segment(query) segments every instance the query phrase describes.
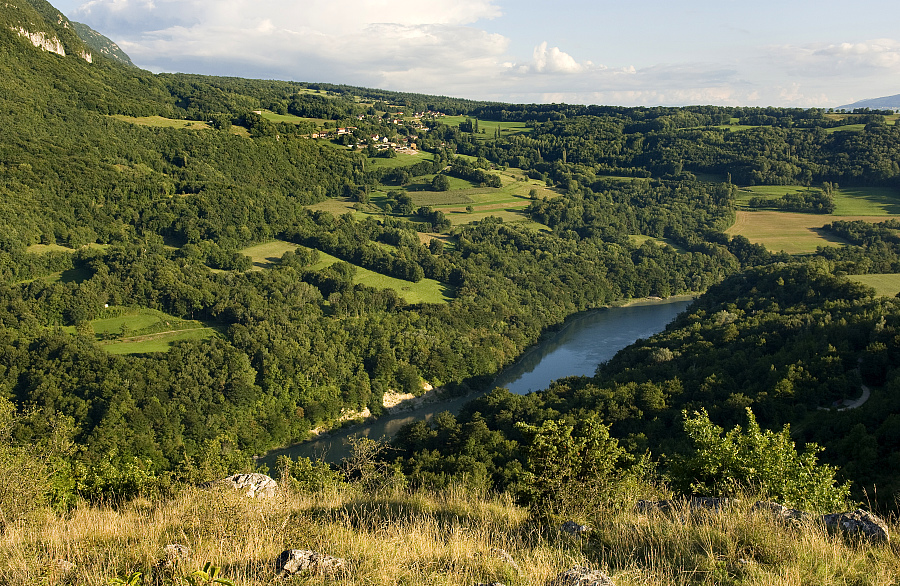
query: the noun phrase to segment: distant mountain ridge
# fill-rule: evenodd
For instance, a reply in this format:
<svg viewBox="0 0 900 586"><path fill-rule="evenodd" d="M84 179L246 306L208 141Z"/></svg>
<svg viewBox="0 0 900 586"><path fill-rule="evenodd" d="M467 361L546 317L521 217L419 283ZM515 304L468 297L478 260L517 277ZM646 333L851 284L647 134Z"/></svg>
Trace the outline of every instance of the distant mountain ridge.
<svg viewBox="0 0 900 586"><path fill-rule="evenodd" d="M127 54L112 40L83 23L71 21L75 31L85 44L97 53L101 54L105 57L124 65L136 67Z"/></svg>
<svg viewBox="0 0 900 586"><path fill-rule="evenodd" d="M847 105L841 106L836 109L852 110L858 108L883 109L892 109L896 110L900 109L900 94L883 97L863 100Z"/></svg>

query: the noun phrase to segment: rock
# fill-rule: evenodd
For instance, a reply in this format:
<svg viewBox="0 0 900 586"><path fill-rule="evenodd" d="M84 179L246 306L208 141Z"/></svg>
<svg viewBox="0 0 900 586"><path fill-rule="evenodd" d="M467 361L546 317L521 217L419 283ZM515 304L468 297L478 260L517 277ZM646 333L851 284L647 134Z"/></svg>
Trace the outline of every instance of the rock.
<svg viewBox="0 0 900 586"><path fill-rule="evenodd" d="M169 544L164 547L165 557L157 561L152 568L151 574L154 579L154 583L163 583L167 580L171 580L176 571L183 569L183 566L191 560L191 550L187 546L179 544Z"/></svg>
<svg viewBox="0 0 900 586"><path fill-rule="evenodd" d="M673 506L673 501L667 500L659 501L637 500L636 507L637 511L641 513L660 512L670 511Z"/></svg>
<svg viewBox="0 0 900 586"><path fill-rule="evenodd" d="M822 517L825 526L831 529L838 529L850 536L863 538L872 542L889 541L889 532L885 522L873 514L860 509L850 512L827 514Z"/></svg>
<svg viewBox="0 0 900 586"><path fill-rule="evenodd" d="M658 511L661 512L667 512L681 508L693 511L706 510L719 511L730 505L732 501L726 498L708 497L690 497L692 498L681 500L673 500L651 501L641 500L637 501L636 506L637 512L646 513Z"/></svg>
<svg viewBox="0 0 900 586"><path fill-rule="evenodd" d="M729 506L732 502L729 498L706 497L692 497L689 501L690 510L707 510L720 511Z"/></svg>
<svg viewBox="0 0 900 586"><path fill-rule="evenodd" d="M258 473L250 473L246 474L237 474L221 480L220 482L238 490L246 491L246 496L252 498L270 498L274 496L278 487L277 482L269 476Z"/></svg>
<svg viewBox="0 0 900 586"><path fill-rule="evenodd" d="M308 570L315 574L336 573L347 568L348 564L346 560L328 555L306 550L293 550L286 550L280 554L275 563L275 569L277 577L289 577Z"/></svg>
<svg viewBox="0 0 900 586"><path fill-rule="evenodd" d="M501 548L495 548L491 550L491 551L513 568L519 575L523 574L519 566L516 562L508 552Z"/></svg>
<svg viewBox="0 0 900 586"><path fill-rule="evenodd" d="M184 545L175 543L177 544L169 544L164 547L165 559L160 561L166 565L166 566L174 569L191 559L191 552L190 548Z"/></svg>
<svg viewBox="0 0 900 586"><path fill-rule="evenodd" d="M590 527L586 525L581 525L575 522L571 521L567 521L561 525L561 531L568 533L573 535L580 536L591 531Z"/></svg>
<svg viewBox="0 0 900 586"><path fill-rule="evenodd" d="M53 560L53 564L58 572L62 574L67 574L71 572L76 568L75 564L66 560L60 559Z"/></svg>
<svg viewBox="0 0 900 586"><path fill-rule="evenodd" d="M797 509L789 508L776 502L768 501L757 501L750 509L754 511L763 511L771 514L777 520L790 525L798 526L807 521L811 520L811 516L807 513Z"/></svg>
<svg viewBox="0 0 900 586"><path fill-rule="evenodd" d="M610 578L600 571L577 566L560 574L555 578L547 583L546 586L616 586Z"/></svg>

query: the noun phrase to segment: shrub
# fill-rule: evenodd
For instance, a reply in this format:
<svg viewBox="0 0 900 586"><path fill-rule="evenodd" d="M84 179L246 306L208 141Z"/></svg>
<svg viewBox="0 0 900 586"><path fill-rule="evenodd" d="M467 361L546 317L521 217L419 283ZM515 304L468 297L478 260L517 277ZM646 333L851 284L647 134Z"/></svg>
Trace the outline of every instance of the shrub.
<svg viewBox="0 0 900 586"><path fill-rule="evenodd" d="M593 416L579 422L577 426L568 425L564 420L545 420L540 427L519 422L516 427L531 439L526 451L526 471L520 484L519 497L521 502L529 507L536 518L545 519L557 514L570 513L591 508L610 497L618 477L615 470L625 456L625 452L609 434L609 429Z"/></svg>
<svg viewBox="0 0 900 586"><path fill-rule="evenodd" d="M802 452L798 453L791 438L789 424L779 432L761 430L752 412L748 407L748 422L745 430L737 426L723 435L723 429L713 424L705 410L697 411L690 418L685 411L684 429L694 446L693 454L673 466L672 479L674 487L688 493L706 496L733 495L742 491L757 492L786 505L812 511L834 511L846 508L850 484L836 485L836 468L818 463L816 454L822 449L814 443L807 444Z"/></svg>

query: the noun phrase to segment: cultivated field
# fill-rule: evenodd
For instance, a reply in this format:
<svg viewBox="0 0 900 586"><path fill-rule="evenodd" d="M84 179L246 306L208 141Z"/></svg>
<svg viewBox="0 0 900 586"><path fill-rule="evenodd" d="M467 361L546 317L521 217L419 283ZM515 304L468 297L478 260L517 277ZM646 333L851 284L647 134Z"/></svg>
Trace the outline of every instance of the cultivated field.
<svg viewBox="0 0 900 586"><path fill-rule="evenodd" d="M869 274L865 275L855 275L848 277L852 280L874 288L877 294L883 296L896 297L900 292L900 274Z"/></svg>
<svg viewBox="0 0 900 586"><path fill-rule="evenodd" d="M783 251L789 254L808 254L814 252L818 246L834 246L847 243L842 240L826 234L820 229L823 225L839 219L863 219L861 218L840 218L828 215L806 214L769 211L750 212L746 211L737 211L736 222L725 232L730 235L742 235L754 243L761 243L769 250L774 252Z"/></svg>
<svg viewBox="0 0 900 586"><path fill-rule="evenodd" d="M876 187L855 187L837 189L834 194L835 214L810 214L774 211L756 211L738 210L735 224L727 230L728 234L745 236L752 242L762 244L772 251L782 251L792 254L805 254L814 252L818 246L833 246L847 244L842 240L821 232L821 226L840 220L852 221L857 220L876 223L900 214L900 194L895 189ZM789 193L797 193L807 190L804 186L791 185L787 186L754 186L741 189L737 199L738 206L744 205L753 197L779 198Z"/></svg>

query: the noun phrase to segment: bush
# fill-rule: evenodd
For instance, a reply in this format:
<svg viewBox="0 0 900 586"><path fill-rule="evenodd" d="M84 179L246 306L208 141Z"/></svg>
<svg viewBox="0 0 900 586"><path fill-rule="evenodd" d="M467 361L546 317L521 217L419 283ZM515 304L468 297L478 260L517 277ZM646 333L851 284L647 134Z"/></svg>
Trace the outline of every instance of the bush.
<svg viewBox="0 0 900 586"><path fill-rule="evenodd" d="M676 465L672 472L673 485L684 492L704 496L728 496L744 491L757 492L785 505L818 512L842 510L846 507L850 489L849 484L837 485L835 478L836 468L818 463L816 455L822 449L814 443L807 444L802 452L798 453L791 438L789 424L779 432L761 430L752 412L748 407L748 423L745 431L738 425L723 436L723 429L713 424L704 409L689 417L685 411L684 429L694 446L693 454Z"/></svg>
<svg viewBox="0 0 900 586"><path fill-rule="evenodd" d="M593 416L580 421L576 427L568 424L563 420L545 420L540 427L519 422L516 427L531 439L526 451L526 471L520 484L519 500L531 509L533 515L540 519L547 519L555 515L593 509L604 501L608 501L619 478L616 469L625 456L625 452L609 434L609 429Z"/></svg>

